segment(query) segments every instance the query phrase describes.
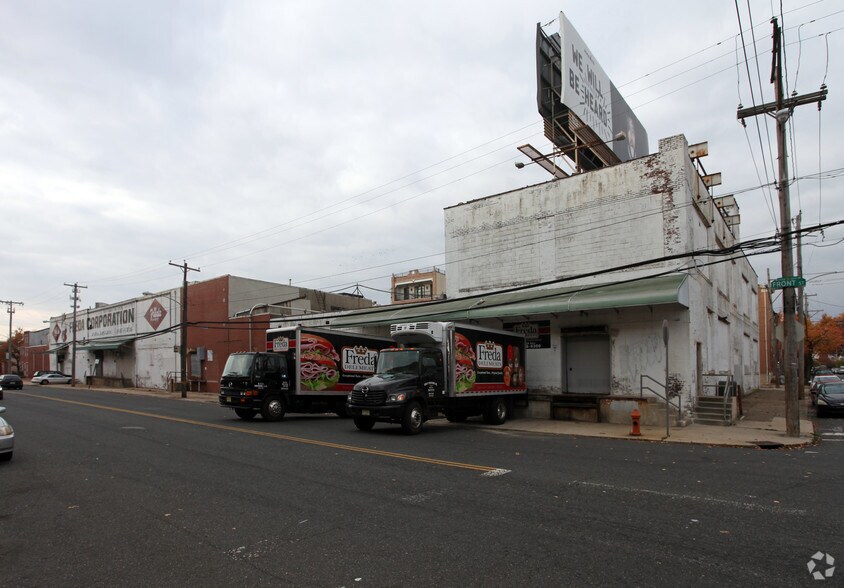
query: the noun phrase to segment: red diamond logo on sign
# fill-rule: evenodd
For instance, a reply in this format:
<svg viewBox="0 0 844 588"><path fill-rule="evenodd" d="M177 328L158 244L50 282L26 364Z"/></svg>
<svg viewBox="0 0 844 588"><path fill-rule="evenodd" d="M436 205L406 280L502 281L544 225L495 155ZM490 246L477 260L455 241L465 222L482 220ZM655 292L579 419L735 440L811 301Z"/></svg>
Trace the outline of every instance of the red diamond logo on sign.
<svg viewBox="0 0 844 588"><path fill-rule="evenodd" d="M61 334L61 329L57 323L56 323L53 330L53 336L55 341L58 342L60 338Z"/></svg>
<svg viewBox="0 0 844 588"><path fill-rule="evenodd" d="M144 316L147 321L155 331L160 326L167 314L166 309L155 299L147 311Z"/></svg>

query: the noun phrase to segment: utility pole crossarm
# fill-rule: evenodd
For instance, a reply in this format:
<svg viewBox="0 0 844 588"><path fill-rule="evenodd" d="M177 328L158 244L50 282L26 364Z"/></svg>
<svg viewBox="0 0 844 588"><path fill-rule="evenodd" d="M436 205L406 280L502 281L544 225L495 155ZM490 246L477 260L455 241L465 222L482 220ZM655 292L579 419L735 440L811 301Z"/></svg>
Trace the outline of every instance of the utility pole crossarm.
<svg viewBox="0 0 844 588"><path fill-rule="evenodd" d="M783 99L782 107L778 107L778 102L771 102L756 106L746 108L742 108L737 111L737 119L740 120L750 117L768 113L774 113L779 110L786 108L790 110L798 106L814 103L819 103L826 99L828 91L824 86L820 91L807 94L799 95Z"/></svg>

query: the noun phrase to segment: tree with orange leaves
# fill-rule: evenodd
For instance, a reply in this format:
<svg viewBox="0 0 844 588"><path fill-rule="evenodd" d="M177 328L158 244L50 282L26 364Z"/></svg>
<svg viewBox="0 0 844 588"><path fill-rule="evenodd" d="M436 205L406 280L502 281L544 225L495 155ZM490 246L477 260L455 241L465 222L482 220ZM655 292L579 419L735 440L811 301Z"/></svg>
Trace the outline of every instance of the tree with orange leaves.
<svg viewBox="0 0 844 588"><path fill-rule="evenodd" d="M816 322L809 321L806 339L807 351L822 365L831 365L831 357L838 357L844 354L844 313L835 317L825 314Z"/></svg>

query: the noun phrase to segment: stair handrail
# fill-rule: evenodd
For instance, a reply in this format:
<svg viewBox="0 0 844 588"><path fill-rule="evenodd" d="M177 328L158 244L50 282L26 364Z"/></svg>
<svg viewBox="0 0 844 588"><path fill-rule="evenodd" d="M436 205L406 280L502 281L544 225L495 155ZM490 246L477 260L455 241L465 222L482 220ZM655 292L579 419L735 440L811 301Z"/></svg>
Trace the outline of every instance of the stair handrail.
<svg viewBox="0 0 844 588"><path fill-rule="evenodd" d="M724 396L723 405L723 417L724 421L732 423L732 409L731 405L728 413L728 404L734 387L732 374L730 374L725 384Z"/></svg>
<svg viewBox="0 0 844 588"><path fill-rule="evenodd" d="M683 414L682 409L682 399L680 395L676 395L677 404L675 405L670 398L667 397L665 384L647 375L640 374L640 398L643 398L643 393L645 389L651 392L659 398L665 401L667 406L671 406L677 410L679 419L682 419ZM654 389L645 385L644 381L645 379L649 380L658 386L662 390Z"/></svg>

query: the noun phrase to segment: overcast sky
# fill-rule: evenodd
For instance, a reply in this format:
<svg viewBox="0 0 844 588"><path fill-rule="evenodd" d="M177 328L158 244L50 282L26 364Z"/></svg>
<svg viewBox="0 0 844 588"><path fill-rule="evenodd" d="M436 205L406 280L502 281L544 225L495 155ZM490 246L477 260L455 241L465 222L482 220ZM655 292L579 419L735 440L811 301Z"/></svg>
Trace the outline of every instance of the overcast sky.
<svg viewBox="0 0 844 588"><path fill-rule="evenodd" d="M559 31L558 13L563 10L646 128L652 153L660 139L682 133L690 143L709 141L706 171L723 173L716 195L739 193L742 240L774 234L777 224L776 191L751 188L776 180L774 124L740 126L735 109L774 99L770 78L771 16L781 10L777 1L740 1L741 28L734 2L475 0L457 2L215 1L28 0L0 2L0 192L5 245L0 252L0 299L25 302L14 314L14 326L36 331L49 318L70 310L68 282L82 284L81 307L123 301L142 293L180 286L181 274L168 260L201 268L190 279L207 279L226 274L348 293L359 283L364 295L386 303L390 274L444 264L443 207L551 179L538 165L516 170L517 146L529 142L548 153L536 105L535 32L538 21L549 34ZM842 196L844 84L844 5L838 0L782 0L789 92L814 93L825 80L830 94L820 113L814 105L798 107L792 120L790 174L809 177L792 186L792 213L803 210L803 226L844 219ZM804 275L809 279L809 311L844 312L844 229L836 227L806 239ZM781 275L779 257L751 258L761 282ZM751 82L737 34L744 27Z"/></svg>

